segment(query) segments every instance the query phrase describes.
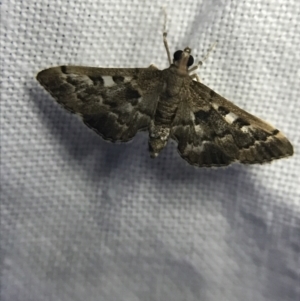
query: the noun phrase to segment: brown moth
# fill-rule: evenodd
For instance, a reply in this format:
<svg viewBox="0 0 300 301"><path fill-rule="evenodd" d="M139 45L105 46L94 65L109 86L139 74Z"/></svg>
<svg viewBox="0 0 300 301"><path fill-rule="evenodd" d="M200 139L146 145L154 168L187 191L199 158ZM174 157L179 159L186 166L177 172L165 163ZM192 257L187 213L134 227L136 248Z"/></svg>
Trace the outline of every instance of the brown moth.
<svg viewBox="0 0 300 301"><path fill-rule="evenodd" d="M172 63L166 37L166 30L163 35L170 66L162 71L152 65L147 68L102 68L78 66L61 66L49 68L38 73L37 79L44 88L66 109L81 116L83 122L106 140L113 142L126 142L132 139L138 131L149 130L149 150L152 157L156 157L166 145L170 138L176 141L181 157L191 164L199 167L226 166L233 162L237 162L249 164L270 162L275 159L287 157L293 155L293 147L286 137L277 129L260 119L241 109L198 81L197 74L190 75L201 63L191 68L194 61L189 47L175 52Z"/></svg>

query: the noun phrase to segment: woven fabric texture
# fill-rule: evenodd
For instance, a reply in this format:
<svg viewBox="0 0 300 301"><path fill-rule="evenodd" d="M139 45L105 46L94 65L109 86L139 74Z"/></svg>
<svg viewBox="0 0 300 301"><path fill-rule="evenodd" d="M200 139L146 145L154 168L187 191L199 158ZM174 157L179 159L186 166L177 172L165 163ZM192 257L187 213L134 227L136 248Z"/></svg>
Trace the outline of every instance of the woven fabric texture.
<svg viewBox="0 0 300 301"><path fill-rule="evenodd" d="M6 0L1 2L1 253L1 300L6 301L140 301L242 301L300 301L300 158L298 152L300 148L299 66L300 62L300 0L249 1L227 0L180 1L120 0L112 1ZM242 108L274 125L288 137L296 149L293 157L265 165L245 166L237 164L227 168L215 169L196 169L181 159L171 142L155 161L149 157L146 133L139 133L130 144L112 144L104 141L74 116L59 107L34 78L37 72L50 66L66 64L108 67L147 67L152 63L162 69L169 65L162 41L163 20L162 5L168 13L168 41L172 52L190 45L196 60L200 60L212 43L218 40L218 45L198 73L201 81Z"/></svg>

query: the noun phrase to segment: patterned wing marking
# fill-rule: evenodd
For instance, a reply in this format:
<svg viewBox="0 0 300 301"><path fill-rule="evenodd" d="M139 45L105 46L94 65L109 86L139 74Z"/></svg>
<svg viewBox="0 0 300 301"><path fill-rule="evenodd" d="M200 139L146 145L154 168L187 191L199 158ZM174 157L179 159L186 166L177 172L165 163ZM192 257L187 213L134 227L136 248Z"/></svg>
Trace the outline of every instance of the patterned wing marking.
<svg viewBox="0 0 300 301"><path fill-rule="evenodd" d="M273 160L289 156L293 154L293 148L289 141L281 132L265 122L239 108L216 93L201 83L193 81L188 94L188 98L185 102L185 106L180 106L175 117L172 132L172 136L178 143L178 150L181 156L191 164L198 166L224 166L236 161L249 164L269 162Z"/></svg>
<svg viewBox="0 0 300 301"><path fill-rule="evenodd" d="M126 142L133 138L138 131L147 129L154 114L159 96L163 83L161 79L161 71L153 68L131 68L125 69L84 67L74 66L61 66L43 70L37 75L37 79L46 90L66 109L80 116L86 125L93 129L105 139L113 142L118 141Z"/></svg>
<svg viewBox="0 0 300 301"><path fill-rule="evenodd" d="M234 160L233 155L236 151L235 147L228 148L225 152L223 145L223 140L219 140L217 144L214 140L216 134L212 128L206 122L198 122L198 118L204 115L201 111L196 118L189 105L181 105L178 109L175 119L174 119L171 133L171 137L178 143L178 151L182 158L192 165L201 167L220 166L224 166L229 164Z"/></svg>

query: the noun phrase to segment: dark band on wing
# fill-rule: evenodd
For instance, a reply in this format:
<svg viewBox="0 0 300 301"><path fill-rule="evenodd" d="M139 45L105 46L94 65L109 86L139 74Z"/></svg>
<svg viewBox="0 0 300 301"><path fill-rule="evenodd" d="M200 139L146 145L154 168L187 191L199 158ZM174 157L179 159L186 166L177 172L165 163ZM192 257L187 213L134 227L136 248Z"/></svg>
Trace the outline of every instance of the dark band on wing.
<svg viewBox="0 0 300 301"><path fill-rule="evenodd" d="M113 81L117 84L122 84L123 83L125 78L122 76L112 76Z"/></svg>
<svg viewBox="0 0 300 301"><path fill-rule="evenodd" d="M238 128L240 129L244 126L250 126L250 123L246 120L240 117L238 118L237 119L233 121L232 125L234 125Z"/></svg>
<svg viewBox="0 0 300 301"><path fill-rule="evenodd" d="M219 106L218 108L218 112L223 116L226 116L229 112L230 114L230 110L226 108L223 106Z"/></svg>
<svg viewBox="0 0 300 301"><path fill-rule="evenodd" d="M204 135L206 135L201 138L204 140L215 140L216 137L220 138L224 138L228 134L232 136L236 145L240 148L247 149L254 145L255 141L262 142L266 141L269 137L278 133L280 131L275 130L271 133L266 132L258 128L248 129L248 132L244 132L240 130L243 126L250 126L250 123L246 120L242 118L238 118L231 124L221 117L217 111L212 108L209 110L200 110L194 113L195 119L195 126L200 125L203 129ZM221 109L224 113L227 111Z"/></svg>

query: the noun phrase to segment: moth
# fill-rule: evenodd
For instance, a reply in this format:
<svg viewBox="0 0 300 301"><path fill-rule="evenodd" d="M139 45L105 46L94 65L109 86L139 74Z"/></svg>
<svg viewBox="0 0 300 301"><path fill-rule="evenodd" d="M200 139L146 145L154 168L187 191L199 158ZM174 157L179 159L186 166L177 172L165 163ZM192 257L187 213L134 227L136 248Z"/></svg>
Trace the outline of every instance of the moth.
<svg viewBox="0 0 300 301"><path fill-rule="evenodd" d="M37 79L44 88L67 110L80 116L85 124L96 132L106 140L113 142L126 142L132 139L138 131L149 131L149 150L152 158L158 156L170 139L176 140L180 156L189 163L199 167L214 167L225 166L235 162L250 164L270 162L275 159L287 157L293 155L293 148L290 142L280 131L264 121L248 113L224 98L199 81L197 75L190 73L198 68L201 62L192 68L194 61L189 47L175 52L172 61L166 38L168 34L164 30L163 39L170 66L163 70L159 70L153 65L147 68L103 68L79 66L58 66L43 70L37 74Z"/></svg>

